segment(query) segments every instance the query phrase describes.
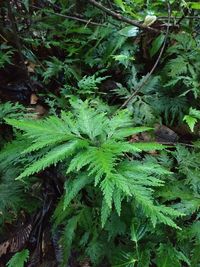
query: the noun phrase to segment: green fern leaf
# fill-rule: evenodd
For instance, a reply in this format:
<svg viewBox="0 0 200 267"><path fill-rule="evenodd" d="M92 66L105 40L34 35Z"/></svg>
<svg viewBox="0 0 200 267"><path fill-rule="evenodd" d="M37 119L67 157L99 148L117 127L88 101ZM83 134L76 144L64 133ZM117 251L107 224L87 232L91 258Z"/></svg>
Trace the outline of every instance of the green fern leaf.
<svg viewBox="0 0 200 267"><path fill-rule="evenodd" d="M172 267L170 266L177 267L181 267L183 262L190 266L190 263L186 256L180 251L179 251L169 243L167 244L160 244L159 249L158 247L157 262L157 266L160 267Z"/></svg>
<svg viewBox="0 0 200 267"><path fill-rule="evenodd" d="M61 239L61 245L63 248L64 253L63 254L63 264L67 264L65 263L68 262L68 257L69 259L72 244L75 234L75 233L80 217L81 216L77 215L68 220L68 222L65 227L62 238Z"/></svg>
<svg viewBox="0 0 200 267"><path fill-rule="evenodd" d="M136 148L141 150L142 151L160 150L164 150L166 148L171 147L169 146L164 145L154 142L141 142L139 143L135 143L132 145Z"/></svg>
<svg viewBox="0 0 200 267"><path fill-rule="evenodd" d="M116 188L115 192L113 196L113 200L115 208L117 212L118 216L120 216L121 212L121 206L122 198L122 194L120 189Z"/></svg>
<svg viewBox="0 0 200 267"><path fill-rule="evenodd" d="M29 255L29 251L26 249L22 250L21 252L17 252L9 261L6 265L8 267L24 267L26 262L28 261Z"/></svg>
<svg viewBox="0 0 200 267"><path fill-rule="evenodd" d="M33 142L32 143L29 147L23 150L22 154L26 154L31 152L36 151L45 147L51 147L51 145L57 145L65 141L69 141L71 139L73 140L75 138L71 136L71 138L70 139L69 135L65 135L61 134L61 135L45 137L44 139L42 138L43 137L32 140L29 140Z"/></svg>
<svg viewBox="0 0 200 267"><path fill-rule="evenodd" d="M27 140L22 139L20 135L18 138L18 139L6 144L2 150L1 149L0 158L0 166L3 168L7 168L9 164L11 164L15 163L19 160L24 149L29 147Z"/></svg>
<svg viewBox="0 0 200 267"><path fill-rule="evenodd" d="M122 128L132 127L132 122L130 114L127 110L121 110L110 119L109 124L109 128L107 129L108 135L108 137L112 136L115 132L117 129Z"/></svg>
<svg viewBox="0 0 200 267"><path fill-rule="evenodd" d="M76 196L82 188L84 188L87 184L91 183L91 179L85 174L84 173L80 175L75 179L71 179L66 181L65 184L64 188L65 188L64 200L64 204L63 205L64 209L66 209L70 203Z"/></svg>
<svg viewBox="0 0 200 267"><path fill-rule="evenodd" d="M105 175L110 176L114 168L115 164L116 163L114 163L116 159L115 155L113 155L113 153L102 148L96 148L92 147L94 148L89 149L88 153L89 151L92 160L88 167L89 173L89 175L91 175L95 174L95 186L99 183L100 179Z"/></svg>
<svg viewBox="0 0 200 267"><path fill-rule="evenodd" d="M186 59L180 55L178 56L176 57L178 58L172 59L170 60L166 67L168 71L170 76L173 77L175 77L182 74L186 74L188 69L188 67L187 69L188 63Z"/></svg>
<svg viewBox="0 0 200 267"><path fill-rule="evenodd" d="M104 130L104 128L107 128L107 120L104 113L100 114L99 114L93 109L88 107L88 103L86 102L82 104L82 105L78 112L78 126L81 132L84 134L88 135L91 140L94 140L95 137L101 134Z"/></svg>
<svg viewBox="0 0 200 267"><path fill-rule="evenodd" d="M76 127L76 123L73 119L72 117L72 113L62 111L60 117L56 116L50 116L44 119L40 120L30 120L32 119L26 120L6 119L6 122L11 125L25 132L26 135L32 138L35 138L40 137L45 135L48 136L60 134L70 134L72 130Z"/></svg>
<svg viewBox="0 0 200 267"><path fill-rule="evenodd" d="M102 228L104 227L110 215L112 210L111 209L108 205L105 199L105 197L102 202L101 213L101 222Z"/></svg>
<svg viewBox="0 0 200 267"><path fill-rule="evenodd" d="M113 261L112 267L134 267L137 261L137 260L134 254L133 253L121 252L117 255Z"/></svg>
<svg viewBox="0 0 200 267"><path fill-rule="evenodd" d="M82 151L80 152L75 155L71 161L67 170L67 173L74 171L78 171L83 167L87 165L92 161L90 153L90 148L86 149L88 150Z"/></svg>
<svg viewBox="0 0 200 267"><path fill-rule="evenodd" d="M112 180L112 176L108 177L107 177L101 182L100 186L104 196L106 202L109 208L111 209L112 205L112 198L114 190L114 184Z"/></svg>
<svg viewBox="0 0 200 267"><path fill-rule="evenodd" d="M49 152L42 158L35 162L31 165L25 169L25 171L20 174L16 179L21 179L25 177L33 174L45 169L46 168L53 164L56 165L58 162L63 160L68 157L73 155L75 153L76 149L81 148L85 146L87 146L87 142L83 140L74 140L76 141L72 141L65 144L60 145L54 148Z"/></svg>
<svg viewBox="0 0 200 267"><path fill-rule="evenodd" d="M113 139L118 139L120 140L129 136L140 133L145 131L149 131L153 129L154 128L146 127L135 127L131 128L120 128L115 131L112 136Z"/></svg>
<svg viewBox="0 0 200 267"><path fill-rule="evenodd" d="M116 188L120 189L122 193L123 192L126 196L132 196L132 194L130 188L130 184L128 180L123 176L118 173L114 175L113 180L114 185L115 183ZM114 197L115 199L115 194Z"/></svg>
<svg viewBox="0 0 200 267"><path fill-rule="evenodd" d="M170 217L175 217L182 216L183 214L169 207L155 205L153 201L153 197L152 193L154 192L154 187L163 186L165 182L149 174L154 172L152 169L149 173L148 168L146 171L146 175L141 169L136 167L138 166L130 163L132 162L124 162L120 164L118 170L120 174L124 180L124 184L128 187L129 191L127 192L124 190L123 192L127 195L130 191L130 194L134 197L136 202L141 206L145 215L151 219L153 225L155 226L157 222L161 222L168 225L173 227L178 228L178 227ZM119 187L122 184L115 184L121 189L122 190L126 187ZM120 179L115 180L118 182Z"/></svg>

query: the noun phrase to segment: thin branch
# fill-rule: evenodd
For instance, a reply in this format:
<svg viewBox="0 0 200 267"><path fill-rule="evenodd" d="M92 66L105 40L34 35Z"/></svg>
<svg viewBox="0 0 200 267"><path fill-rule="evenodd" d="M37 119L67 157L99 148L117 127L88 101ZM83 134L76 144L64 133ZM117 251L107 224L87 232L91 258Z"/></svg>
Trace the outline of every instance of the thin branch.
<svg viewBox="0 0 200 267"><path fill-rule="evenodd" d="M181 145L191 147L195 147L195 145L186 143L178 142L164 142L156 141L159 143L165 145L172 145L176 146L177 145Z"/></svg>
<svg viewBox="0 0 200 267"><path fill-rule="evenodd" d="M88 2L89 2L96 7L111 16L118 20L125 22L128 24L129 24L142 29L158 33L161 31L154 28L147 26L144 25L140 23L139 22L125 17L120 14L113 11L104 6L98 2L97 2L94 0L88 0Z"/></svg>
<svg viewBox="0 0 200 267"><path fill-rule="evenodd" d="M171 8L169 2L168 3L168 19L167 28L164 41L158 57L150 72L146 75L146 77L143 82L139 85L138 86L136 89L126 101L121 105L119 109L121 109L128 105L129 103L142 88L146 84L153 73L158 65L161 58L163 54L166 44L169 33L170 24L171 12Z"/></svg>
<svg viewBox="0 0 200 267"><path fill-rule="evenodd" d="M195 19L199 20L200 18L200 16L198 15L194 16L196 15L192 16L185 16L184 19ZM161 20L168 20L168 17L166 16L159 16L158 19ZM172 17L171 15L171 19L173 20L176 19L180 19L183 17Z"/></svg>
<svg viewBox="0 0 200 267"><path fill-rule="evenodd" d="M108 27L107 25L98 23L88 20L83 19L75 16L66 15L59 13L54 12L47 10L44 11L47 12L47 13L62 17L64 18L73 20L81 22L86 24L86 25L90 24L91 25L104 27ZM42 9L34 5L30 5L33 7L39 10L40 10Z"/></svg>
<svg viewBox="0 0 200 267"><path fill-rule="evenodd" d="M8 41L0 32L0 36L5 42L9 42Z"/></svg>

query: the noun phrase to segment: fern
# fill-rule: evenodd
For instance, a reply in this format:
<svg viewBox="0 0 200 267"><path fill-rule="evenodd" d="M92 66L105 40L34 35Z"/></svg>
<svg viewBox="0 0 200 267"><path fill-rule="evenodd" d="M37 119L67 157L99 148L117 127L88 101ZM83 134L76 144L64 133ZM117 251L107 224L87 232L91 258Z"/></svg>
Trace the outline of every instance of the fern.
<svg viewBox="0 0 200 267"><path fill-rule="evenodd" d="M170 244L160 244L160 245L158 249L157 266L160 267L171 267L169 266L181 267L183 262L190 266L190 263L186 256L180 251L179 251L176 249Z"/></svg>
<svg viewBox="0 0 200 267"><path fill-rule="evenodd" d="M187 74L188 69L187 66L187 61L184 57L180 56L177 57L177 58L170 60L166 67L168 71L169 75L169 76L173 77L183 74Z"/></svg>
<svg viewBox="0 0 200 267"><path fill-rule="evenodd" d="M14 182L14 180L17 174L17 170L13 168L10 168L6 170L5 169L0 171L1 176L0 183L0 206L1 216L6 219L6 216L11 217L13 217L7 213L9 209L11 209L13 213L13 215L20 210L19 209L24 205L23 203L25 199L25 195L23 191L23 186L18 182Z"/></svg>
<svg viewBox="0 0 200 267"><path fill-rule="evenodd" d="M51 78L56 77L54 78L58 78L59 74L62 73L68 78L74 77L77 81L79 78L79 76L75 69L72 67L73 60L67 59L63 62L54 56L52 58L51 56L51 61L46 61L47 68L45 72L43 72L43 74L44 82L48 82L50 79Z"/></svg>
<svg viewBox="0 0 200 267"><path fill-rule="evenodd" d="M44 81L48 81L48 79L54 76L57 77L60 72L62 71L64 66L63 67L63 62L62 62L55 57L54 58L53 56L51 61L46 61L47 69L43 74L44 80Z"/></svg>
<svg viewBox="0 0 200 267"><path fill-rule="evenodd" d="M17 103L14 104L10 102L5 102L7 103L1 103L0 106L0 123L3 123L5 118L23 118L24 116L25 109L21 104Z"/></svg>
<svg viewBox="0 0 200 267"><path fill-rule="evenodd" d="M91 75L93 76L85 76L78 82L79 92L81 94L87 95L88 94L94 94L96 90L97 88L98 90L98 85L100 85L102 81L103 81L109 77L110 76L100 77L96 77L96 75Z"/></svg>
<svg viewBox="0 0 200 267"><path fill-rule="evenodd" d="M184 116L183 121L187 121L186 122L192 132L194 131L194 128L196 124L198 119L200 119L200 111L196 109L194 109L191 107L190 106L189 113L189 114Z"/></svg>
<svg viewBox="0 0 200 267"><path fill-rule="evenodd" d="M12 57L14 53L14 49L12 47L5 44L1 44L0 47L0 69L1 69L7 64L12 64L11 61Z"/></svg>
<svg viewBox="0 0 200 267"><path fill-rule="evenodd" d="M48 111L41 119L32 117L22 105L9 102L0 104L1 139L0 137L0 230L2 237L6 236L12 229L22 225L22 229L0 245L0 265L6 265L5 261L14 253L24 248L26 242L30 243L30 262L27 249L15 255L6 266L42 265L78 266L149 267L200 267L200 222L200 171L199 166L200 152L198 115L200 90L199 86L200 68L200 45L199 38L198 1L170 1L173 13L178 20L178 27L170 26L166 49L162 48L164 35L156 36L151 29L144 31L148 18L159 18L150 27L165 32L167 27L166 18L168 14L165 1L125 1L121 0L107 1L31 1L36 4L32 8L27 0L15 1L16 7L11 7L16 24L23 54L31 82L23 80L18 82L15 78L21 76L20 66L16 66L19 57L17 51L4 44L0 45L0 69L6 67L0 74L2 81L0 92L1 99L17 99L28 104L32 89L40 93L36 109L43 103ZM182 146L166 146L152 140L158 140L153 128L156 124L170 126L179 136ZM2 1L1 8L0 38L6 43L12 44L12 32L9 12L6 1ZM132 19L141 23L141 29L126 25L122 18ZM156 68L156 74L148 75L159 54L159 63ZM188 132L188 127L181 132L183 120L186 114L185 119L193 132ZM49 243L48 232L53 232L53 244ZM127 109L118 108L128 99ZM49 259L48 251L52 252L51 245L56 249ZM45 84L45 89L37 83L42 79ZM17 73L9 73L16 69Z"/></svg>
<svg viewBox="0 0 200 267"><path fill-rule="evenodd" d="M90 183L90 179L89 181L87 174L84 175L84 172L81 176L80 174L76 179L71 180L67 180L65 183L65 193L63 207L65 210L73 199L74 201L74 199L81 189L85 187L86 185Z"/></svg>
<svg viewBox="0 0 200 267"><path fill-rule="evenodd" d="M42 121L34 122L24 120L22 121L7 119L9 124L19 129L24 131L23 136L29 139L33 144L23 151L23 155L32 152L36 152L46 146L49 146L49 151L43 156L34 162L27 166L25 170L19 175L17 179L21 179L39 172L53 164L55 165L59 162L68 159L69 163L67 170L68 173L76 172L85 168L87 172L87 176L82 180L82 179L67 183L67 191L72 186L70 194L65 198L64 207L67 207L73 198L87 183L87 178L92 177L94 185L99 187L103 195L102 218L102 225L104 225L111 211L112 205L114 202L120 214L120 201L125 197L133 197L142 208L147 217L149 217L154 225L159 221L174 227L178 226L169 218L182 215L171 208L162 206L158 206L154 204L152 192L154 187L163 186L163 181L151 175L158 171L159 175L168 173L153 165L149 167L144 165L144 170L139 169L134 162L126 162L123 155L130 152L133 156L142 151L159 150L166 147L156 143L129 143L126 139L129 135L152 129L147 127L140 127L132 128L130 115L125 111L121 111L111 118L104 113L99 114L94 108L90 107L87 100L79 105L73 103L74 109L74 113L62 113L60 118L52 116Z"/></svg>
<svg viewBox="0 0 200 267"><path fill-rule="evenodd" d="M24 267L26 262L28 261L29 256L29 252L26 248L25 250L20 251L22 252L17 252L9 261L6 265L8 267Z"/></svg>
<svg viewBox="0 0 200 267"><path fill-rule="evenodd" d="M166 188L166 183L173 174L161 165L159 160L148 158L139 161L138 157L143 153L154 150L163 150L168 147L155 142L129 142L129 136L146 131L152 131L150 127L134 127L128 110L121 110L112 116L108 115L105 109L101 112L93 106L93 102L77 100L75 99L70 102L73 108L71 112L61 112L59 116L50 116L44 119L35 121L24 119L20 120L12 119L5 119L8 123L20 131L16 141L8 144L0 154L4 163L12 164L14 162L22 167L26 165L16 179L21 180L38 173L52 165L57 165L60 161L68 176L65 182L63 195L55 210L53 218L54 224L54 230L61 225L64 230L60 242L64 252L63 264L67 262L72 248L77 241L75 232L88 232L86 243L88 256L94 254L101 262L104 253L100 251L100 244L106 244L106 238L100 238L102 232L106 233L107 229L113 225L113 216L117 216L122 225L131 224L132 217L137 213L137 218L143 218L150 222L153 227L158 227L161 223L176 229L180 229L175 220L184 214L183 209L177 208L176 205L166 206L163 201L158 201L157 195ZM125 223L123 218L126 206L133 210ZM120 234L120 229L117 233L109 231L106 235L112 244L115 235ZM132 259L137 260L139 256L134 254ZM126 264L133 263L127 259ZM12 157L9 152L13 153Z"/></svg>
<svg viewBox="0 0 200 267"><path fill-rule="evenodd" d="M66 262L67 262L70 255L71 247L73 239L75 234L75 230L76 230L79 218L80 218L78 214L77 216L72 217L68 222L64 230L63 236L61 240L61 245L65 246L64 247L63 263L63 267Z"/></svg>
<svg viewBox="0 0 200 267"><path fill-rule="evenodd" d="M21 179L24 177L29 176L32 174L37 173L42 170L43 170L53 164L56 165L57 162L60 161L64 160L67 156L72 156L75 152L76 149L83 147L87 144L87 142L75 140L76 141L68 142L70 143L60 145L54 148L49 152L42 158L35 162L17 177L17 179Z"/></svg>
<svg viewBox="0 0 200 267"><path fill-rule="evenodd" d="M137 260L133 254L133 253L120 252L118 257L115 257L117 258L112 261L114 261L112 266L115 267L134 267L137 261Z"/></svg>

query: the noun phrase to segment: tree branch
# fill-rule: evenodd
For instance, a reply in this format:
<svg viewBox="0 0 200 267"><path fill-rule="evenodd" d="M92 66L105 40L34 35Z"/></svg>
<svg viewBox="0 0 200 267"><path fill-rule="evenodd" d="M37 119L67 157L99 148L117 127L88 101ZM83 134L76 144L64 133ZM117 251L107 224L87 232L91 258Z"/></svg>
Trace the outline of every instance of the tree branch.
<svg viewBox="0 0 200 267"><path fill-rule="evenodd" d="M66 15L59 13L57 13L52 11L46 10L44 11L47 12L47 13L62 17L64 18L73 20L88 24L96 26L107 27L107 25L102 24L98 23L88 20L83 19L75 16ZM41 8L34 5L30 5L36 9L41 10L42 10Z"/></svg>
<svg viewBox="0 0 200 267"><path fill-rule="evenodd" d="M99 9L118 20L122 21L126 23L142 29L158 33L161 31L159 30L158 30L154 28L147 26L146 26L142 24L137 21L127 18L118 13L115 12L111 10L99 3L94 0L88 0L89 4L90 3Z"/></svg>

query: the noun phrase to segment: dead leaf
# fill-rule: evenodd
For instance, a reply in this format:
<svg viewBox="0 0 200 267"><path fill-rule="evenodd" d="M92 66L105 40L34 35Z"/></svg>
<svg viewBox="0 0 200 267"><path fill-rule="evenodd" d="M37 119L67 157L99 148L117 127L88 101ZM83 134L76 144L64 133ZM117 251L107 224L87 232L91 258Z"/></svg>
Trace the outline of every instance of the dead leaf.
<svg viewBox="0 0 200 267"><path fill-rule="evenodd" d="M28 72L30 73L34 73L35 71L35 67L38 65L34 63L29 61L25 61L25 63L27 67Z"/></svg>
<svg viewBox="0 0 200 267"><path fill-rule="evenodd" d="M4 243L0 245L0 257L5 254L7 253L8 248L10 244L9 241L8 241L4 242Z"/></svg>
<svg viewBox="0 0 200 267"><path fill-rule="evenodd" d="M128 141L133 142L139 142L144 141L146 142L153 141L151 135L149 133L143 132L141 133L132 135L130 140Z"/></svg>
<svg viewBox="0 0 200 267"><path fill-rule="evenodd" d="M30 104L33 105L37 104L39 98L38 98L36 94L32 93L34 94L31 94L30 100Z"/></svg>
<svg viewBox="0 0 200 267"><path fill-rule="evenodd" d="M47 112L47 111L43 106L38 104L37 106L36 104L35 111L39 117L40 117L44 116Z"/></svg>
<svg viewBox="0 0 200 267"><path fill-rule="evenodd" d="M85 260L81 262L80 265L82 267L91 267L89 260Z"/></svg>

